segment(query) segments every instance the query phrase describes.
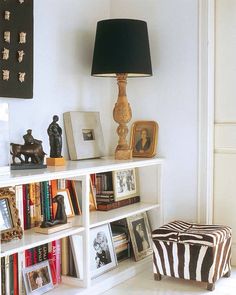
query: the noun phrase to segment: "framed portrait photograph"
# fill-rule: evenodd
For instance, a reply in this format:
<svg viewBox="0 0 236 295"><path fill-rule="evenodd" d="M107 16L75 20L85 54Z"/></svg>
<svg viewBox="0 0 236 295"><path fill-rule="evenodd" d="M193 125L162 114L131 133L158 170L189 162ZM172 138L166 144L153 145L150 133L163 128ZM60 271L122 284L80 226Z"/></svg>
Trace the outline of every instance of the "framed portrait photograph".
<svg viewBox="0 0 236 295"><path fill-rule="evenodd" d="M106 224L101 226L90 229L90 265L91 277L93 278L98 276L108 271L117 266L117 260L113 245L111 229L109 224Z"/></svg>
<svg viewBox="0 0 236 295"><path fill-rule="evenodd" d="M71 112L67 112L63 114L64 119L64 123L66 135L69 154L71 160L77 160L93 158L98 158L104 155L104 141L102 129L100 119L100 112L73 111Z"/></svg>
<svg viewBox="0 0 236 295"><path fill-rule="evenodd" d="M9 174L10 172L10 165L9 167L10 159L10 149L9 130L9 119L8 104L6 103L0 103L0 135L1 133L0 140L0 156L1 154L0 161L0 175Z"/></svg>
<svg viewBox="0 0 236 295"><path fill-rule="evenodd" d="M155 156L156 152L157 143L158 135L158 126L157 122L153 121L138 121L133 123L131 131L131 147L133 151L133 156L136 157L151 157Z"/></svg>
<svg viewBox="0 0 236 295"><path fill-rule="evenodd" d="M53 284L50 266L49 265L49 261L46 261L39 263L29 267L23 269L23 275L26 292L27 295L38 295L43 294L47 292L52 289L53 289Z"/></svg>
<svg viewBox="0 0 236 295"><path fill-rule="evenodd" d="M64 197L65 210L66 212L67 217L71 217L75 216L75 215L71 199L70 193L68 189L62 189L57 191L57 195L63 195Z"/></svg>
<svg viewBox="0 0 236 295"><path fill-rule="evenodd" d="M1 241L9 241L15 238L22 238L23 232L21 226L21 222L18 215L18 211L16 207L15 196L14 192L13 192L6 188L7 189L0 189L0 223Z"/></svg>
<svg viewBox="0 0 236 295"><path fill-rule="evenodd" d="M133 249L136 262L152 254L153 253L152 248L151 232L146 212L139 214L127 218L127 222Z"/></svg>
<svg viewBox="0 0 236 295"><path fill-rule="evenodd" d="M113 185L114 195L115 201L117 201L125 199L139 195L138 194L137 184L136 177L136 172L134 168L130 169L126 169L115 171L112 172L113 176Z"/></svg>

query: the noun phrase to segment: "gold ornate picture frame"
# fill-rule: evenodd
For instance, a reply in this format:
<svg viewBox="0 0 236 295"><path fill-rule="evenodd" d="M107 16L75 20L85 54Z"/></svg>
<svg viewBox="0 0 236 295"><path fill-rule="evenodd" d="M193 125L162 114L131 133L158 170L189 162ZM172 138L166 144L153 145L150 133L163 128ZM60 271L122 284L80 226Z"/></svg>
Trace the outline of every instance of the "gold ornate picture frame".
<svg viewBox="0 0 236 295"><path fill-rule="evenodd" d="M153 157L156 155L156 151L158 134L158 130L159 128L157 122L153 121L137 121L133 123L131 133L131 140L130 144L133 152L133 157Z"/></svg>
<svg viewBox="0 0 236 295"><path fill-rule="evenodd" d="M6 188L7 189L0 189L0 221L1 241L5 242L17 238L21 239L23 235L23 231L21 227L21 222L19 218L18 211L16 207L15 195L14 192L13 192Z"/></svg>

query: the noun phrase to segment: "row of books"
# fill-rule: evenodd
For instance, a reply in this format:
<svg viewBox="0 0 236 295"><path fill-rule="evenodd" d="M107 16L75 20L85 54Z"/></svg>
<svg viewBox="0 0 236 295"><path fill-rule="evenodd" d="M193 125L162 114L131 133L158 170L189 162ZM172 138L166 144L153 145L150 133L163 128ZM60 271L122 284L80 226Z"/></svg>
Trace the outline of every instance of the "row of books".
<svg viewBox="0 0 236 295"><path fill-rule="evenodd" d="M11 295L26 294L25 287L24 288L23 270L28 267L33 266L45 261L49 262L53 284L56 285L61 282L61 240L57 240L47 244L41 245L37 247L29 249L25 251L1 258L1 295Z"/></svg>
<svg viewBox="0 0 236 295"><path fill-rule="evenodd" d="M73 181L63 179L61 180L54 180L27 184L19 185L15 187L16 200L16 205L19 211L19 216L21 220L22 226L24 230L39 226L43 220L47 221L53 219L56 213L56 205L52 201L54 196L57 194L58 190L68 189L70 193L70 196L73 207L74 213L77 215L81 214L80 206L79 201L80 197L76 191L75 182Z"/></svg>

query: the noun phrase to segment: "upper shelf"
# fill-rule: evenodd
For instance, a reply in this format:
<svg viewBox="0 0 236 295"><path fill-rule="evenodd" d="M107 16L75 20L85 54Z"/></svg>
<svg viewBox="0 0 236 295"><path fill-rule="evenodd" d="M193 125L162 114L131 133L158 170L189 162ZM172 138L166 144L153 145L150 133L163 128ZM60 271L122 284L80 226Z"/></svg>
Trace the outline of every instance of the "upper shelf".
<svg viewBox="0 0 236 295"><path fill-rule="evenodd" d="M131 168L149 166L153 165L162 164L164 160L163 158L157 158L157 157L149 159L145 158L134 158L130 160L115 160L114 157L105 157L98 159L94 159L75 161L67 161L66 166L61 166L55 167L51 166L45 169L21 170L11 171L10 175L0 176L0 187L12 186L16 185L48 180L66 178L70 178L90 174Z"/></svg>

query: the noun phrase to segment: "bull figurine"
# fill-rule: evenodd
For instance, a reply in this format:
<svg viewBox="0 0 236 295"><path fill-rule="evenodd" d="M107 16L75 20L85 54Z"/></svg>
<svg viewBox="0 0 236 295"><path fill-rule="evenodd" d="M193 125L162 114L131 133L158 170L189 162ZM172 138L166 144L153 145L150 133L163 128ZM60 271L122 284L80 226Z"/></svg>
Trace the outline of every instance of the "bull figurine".
<svg viewBox="0 0 236 295"><path fill-rule="evenodd" d="M44 158L46 154L43 150L42 143L42 141L35 139L32 135L32 131L30 128L25 135L23 137L25 142L23 145L19 144L11 143L11 153L12 157L13 165L19 165L23 166L24 164L43 165L44 161ZM20 164L15 162L17 157L20 161ZM21 157L24 156L24 159Z"/></svg>

